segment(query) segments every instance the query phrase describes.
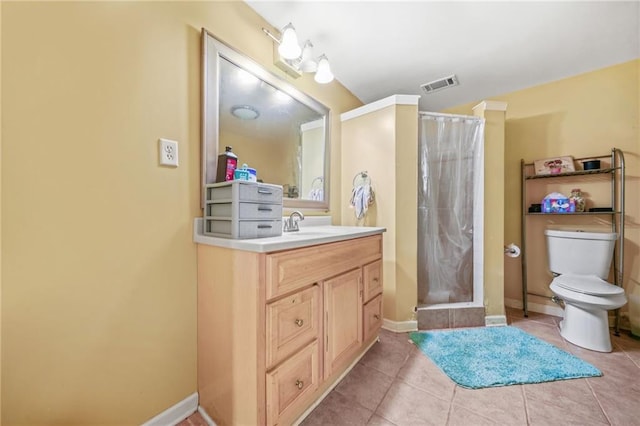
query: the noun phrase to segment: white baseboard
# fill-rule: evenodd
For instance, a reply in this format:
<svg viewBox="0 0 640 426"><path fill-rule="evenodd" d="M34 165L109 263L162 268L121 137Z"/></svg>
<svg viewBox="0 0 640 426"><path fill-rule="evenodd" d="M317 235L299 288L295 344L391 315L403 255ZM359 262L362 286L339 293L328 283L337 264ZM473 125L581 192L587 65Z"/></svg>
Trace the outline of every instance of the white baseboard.
<svg viewBox="0 0 640 426"><path fill-rule="evenodd" d="M527 305L528 311L563 317L563 310L561 307L529 302ZM523 304L521 300L517 299L511 299L505 298L504 300L505 306L517 309L523 309Z"/></svg>
<svg viewBox="0 0 640 426"><path fill-rule="evenodd" d="M418 324L417 320L403 321L400 322L391 320L384 318L382 328L386 330L398 333L401 333L413 331L418 331Z"/></svg>
<svg viewBox="0 0 640 426"><path fill-rule="evenodd" d="M204 408L202 406L198 406L198 408L197 410L209 426L217 426L216 424L206 412Z"/></svg>
<svg viewBox="0 0 640 426"><path fill-rule="evenodd" d="M198 407L198 393L196 392L169 408L159 414L146 422L141 426L160 426L175 425L188 417L196 411Z"/></svg>
<svg viewBox="0 0 640 426"><path fill-rule="evenodd" d="M485 326L506 326L507 324L507 320L506 315L491 315L489 316L485 316Z"/></svg>

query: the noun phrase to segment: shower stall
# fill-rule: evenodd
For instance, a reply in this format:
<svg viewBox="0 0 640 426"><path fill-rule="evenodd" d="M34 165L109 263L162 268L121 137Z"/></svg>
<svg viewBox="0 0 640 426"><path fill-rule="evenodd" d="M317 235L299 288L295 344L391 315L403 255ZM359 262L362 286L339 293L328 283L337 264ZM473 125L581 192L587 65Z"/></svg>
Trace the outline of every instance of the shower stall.
<svg viewBox="0 0 640 426"><path fill-rule="evenodd" d="M483 289L483 248L484 120L478 117L419 112L418 171L418 272L418 325L420 329L438 328L484 324Z"/></svg>

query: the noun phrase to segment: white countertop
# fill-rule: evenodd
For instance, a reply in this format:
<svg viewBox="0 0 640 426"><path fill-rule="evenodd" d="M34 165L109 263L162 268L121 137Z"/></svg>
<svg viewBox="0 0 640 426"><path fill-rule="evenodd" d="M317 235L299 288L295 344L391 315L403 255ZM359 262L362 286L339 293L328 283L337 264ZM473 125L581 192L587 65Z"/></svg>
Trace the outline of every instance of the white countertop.
<svg viewBox="0 0 640 426"><path fill-rule="evenodd" d="M324 225L330 222L330 217L325 220L318 220L318 218L308 217L310 224L306 226L300 221L300 231L284 232L281 236L275 237L252 239L231 239L206 236L203 232L203 218L194 219L194 243L203 244L235 249L256 252L270 252L297 248L352 239L384 233L387 228L379 227L339 226Z"/></svg>

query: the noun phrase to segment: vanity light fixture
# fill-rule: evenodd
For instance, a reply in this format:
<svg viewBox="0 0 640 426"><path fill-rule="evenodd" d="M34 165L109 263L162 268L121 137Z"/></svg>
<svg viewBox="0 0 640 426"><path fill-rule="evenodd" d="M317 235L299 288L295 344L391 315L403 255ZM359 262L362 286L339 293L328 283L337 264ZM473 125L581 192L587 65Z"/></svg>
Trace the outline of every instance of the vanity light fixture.
<svg viewBox="0 0 640 426"><path fill-rule="evenodd" d="M303 48L300 48L293 24L289 23L282 30L282 37L278 38L267 29L262 27L263 32L271 38L279 46L274 51L274 56L276 56L274 63L288 74L297 79L303 72L310 73L315 73L314 80L319 83L324 84L331 82L334 78L327 57L323 53L317 60L313 56L313 44L308 40L304 43Z"/></svg>
<svg viewBox="0 0 640 426"><path fill-rule="evenodd" d="M231 113L236 117L242 120L254 120L258 118L260 114L258 110L250 105L236 105L231 108Z"/></svg>

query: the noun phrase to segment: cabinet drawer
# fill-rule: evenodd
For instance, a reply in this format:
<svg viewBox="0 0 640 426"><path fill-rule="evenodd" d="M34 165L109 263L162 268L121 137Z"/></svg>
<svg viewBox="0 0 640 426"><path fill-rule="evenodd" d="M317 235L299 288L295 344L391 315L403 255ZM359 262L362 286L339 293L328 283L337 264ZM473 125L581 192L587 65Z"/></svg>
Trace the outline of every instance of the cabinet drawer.
<svg viewBox="0 0 640 426"><path fill-rule="evenodd" d="M252 219L260 219L281 220L282 216L282 204L249 203L245 202L241 202L239 203L213 203L207 204L206 216L228 218L232 218L236 217L241 220ZM237 213L233 210L237 208Z"/></svg>
<svg viewBox="0 0 640 426"><path fill-rule="evenodd" d="M282 220L248 220L240 221L228 219L212 219L205 216L205 225L204 234L223 238L244 239L260 238L278 236L282 234Z"/></svg>
<svg viewBox="0 0 640 426"><path fill-rule="evenodd" d="M363 328L364 336L363 341L367 342L372 336L376 334L382 325L383 320L382 317L382 294L379 295L364 305L363 311L364 321Z"/></svg>
<svg viewBox="0 0 640 426"><path fill-rule="evenodd" d="M235 180L236 181L205 185L205 201L228 202L248 202L267 203L282 204L282 187L278 185Z"/></svg>
<svg viewBox="0 0 640 426"><path fill-rule="evenodd" d="M256 185L241 185L239 188L239 200L242 201L254 202L271 203L282 203L282 187L271 185L258 184Z"/></svg>
<svg viewBox="0 0 640 426"><path fill-rule="evenodd" d="M291 414L300 411L303 405L309 402L309 398L319 387L319 346L317 340L293 356L275 369L266 374L266 412L268 425L283 424L292 421Z"/></svg>
<svg viewBox="0 0 640 426"><path fill-rule="evenodd" d="M382 249L381 236L377 235L368 237L282 252L266 255L266 267L267 299L293 291L297 289L337 275L346 271L381 258Z"/></svg>
<svg viewBox="0 0 640 426"><path fill-rule="evenodd" d="M379 260L366 265L365 265L363 269L364 287L364 301L368 301L378 294L382 292L383 288L382 283L382 262L383 261Z"/></svg>
<svg viewBox="0 0 640 426"><path fill-rule="evenodd" d="M321 308L320 289L315 285L308 289L267 305L266 312L266 331L267 341L266 360L267 368L271 367L287 357L306 344L319 336Z"/></svg>

